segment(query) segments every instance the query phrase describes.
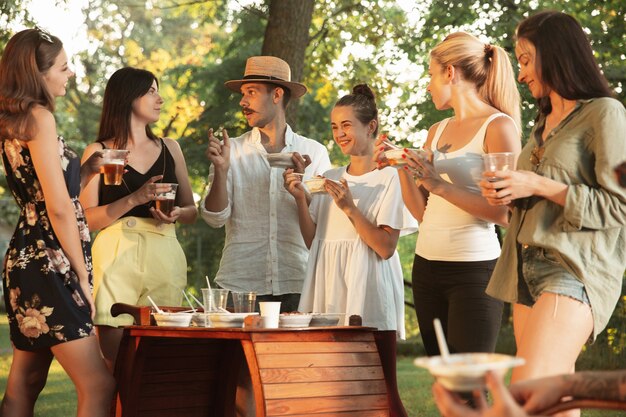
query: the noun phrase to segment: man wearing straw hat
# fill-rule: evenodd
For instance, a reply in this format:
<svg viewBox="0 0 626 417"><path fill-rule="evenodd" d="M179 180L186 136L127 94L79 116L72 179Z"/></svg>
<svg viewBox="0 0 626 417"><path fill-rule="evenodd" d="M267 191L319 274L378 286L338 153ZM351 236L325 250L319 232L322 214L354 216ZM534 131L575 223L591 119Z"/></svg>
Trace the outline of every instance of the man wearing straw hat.
<svg viewBox="0 0 626 417"><path fill-rule="evenodd" d="M308 252L301 235L295 201L283 187L283 169L271 168L267 156L284 157L287 163L292 162L296 172L303 173L305 178L323 173L330 168L330 161L325 147L318 142L294 133L286 121L286 108L291 98L296 99L305 94L307 89L303 84L291 81L290 67L284 60L270 56L254 56L247 60L243 79L226 81L225 87L241 94L240 104L251 130L237 138L229 139L227 132L223 129L221 142L209 129L209 143L206 153L211 164L208 182L210 189L200 206L201 217L212 227L226 226L225 245L215 282L221 287L234 291L256 292L260 301L281 301L281 311L296 311L305 274Z"/></svg>

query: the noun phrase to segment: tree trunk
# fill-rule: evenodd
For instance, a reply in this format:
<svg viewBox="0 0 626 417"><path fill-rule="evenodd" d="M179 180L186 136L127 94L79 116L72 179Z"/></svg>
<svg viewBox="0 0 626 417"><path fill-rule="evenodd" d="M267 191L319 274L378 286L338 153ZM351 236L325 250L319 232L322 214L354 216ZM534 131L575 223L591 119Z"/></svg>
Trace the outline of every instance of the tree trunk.
<svg viewBox="0 0 626 417"><path fill-rule="evenodd" d="M305 53L309 42L309 29L311 24L314 5L314 0L269 0L269 15L261 54L279 57L284 60L290 65L292 81L301 82L303 75ZM296 130L295 124L299 102L293 99L287 110L287 122Z"/></svg>

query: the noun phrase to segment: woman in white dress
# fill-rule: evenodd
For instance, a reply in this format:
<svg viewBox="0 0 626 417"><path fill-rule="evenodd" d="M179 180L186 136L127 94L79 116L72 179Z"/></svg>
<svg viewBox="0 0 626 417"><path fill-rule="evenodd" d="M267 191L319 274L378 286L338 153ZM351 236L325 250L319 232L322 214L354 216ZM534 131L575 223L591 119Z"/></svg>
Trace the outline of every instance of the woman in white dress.
<svg viewBox="0 0 626 417"><path fill-rule="evenodd" d="M346 313L346 323L350 315L360 315L364 326L377 327L376 340L387 382L391 416L407 416L397 391L395 361L396 337L404 338L404 294L402 269L396 247L401 231L407 231L415 223L404 211L400 186L396 168L378 169L373 159L374 145L378 130L378 113L373 92L365 84L354 87L353 93L343 97L336 103L331 115L331 125L334 139L344 153L350 156L349 165L329 170L325 174L324 193L316 193L309 199L301 183L301 177L289 170L285 171L285 187L296 198L301 231L310 253L306 276L299 306L301 312Z"/></svg>

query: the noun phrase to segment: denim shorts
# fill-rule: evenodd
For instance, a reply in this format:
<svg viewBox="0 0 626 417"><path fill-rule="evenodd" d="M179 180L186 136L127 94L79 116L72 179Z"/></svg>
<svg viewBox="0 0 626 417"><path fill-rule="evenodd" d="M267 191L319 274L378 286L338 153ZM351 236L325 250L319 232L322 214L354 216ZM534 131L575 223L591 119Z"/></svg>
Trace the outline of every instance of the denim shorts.
<svg viewBox="0 0 626 417"><path fill-rule="evenodd" d="M591 305L583 283L579 280L561 264L554 250L525 245L518 245L518 303L528 306L533 306L542 293L546 292L566 296L586 304Z"/></svg>

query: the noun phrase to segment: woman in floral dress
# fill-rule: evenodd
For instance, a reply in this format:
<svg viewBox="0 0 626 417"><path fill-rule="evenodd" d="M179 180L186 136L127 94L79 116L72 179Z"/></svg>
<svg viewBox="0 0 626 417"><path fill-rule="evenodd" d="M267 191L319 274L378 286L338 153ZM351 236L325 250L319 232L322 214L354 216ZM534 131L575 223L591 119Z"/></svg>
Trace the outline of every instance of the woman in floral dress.
<svg viewBox="0 0 626 417"><path fill-rule="evenodd" d="M57 134L53 114L55 97L64 95L67 82L73 74L68 67L66 54L59 39L35 28L18 32L8 43L0 61L0 150L9 188L20 208L20 217L4 261L3 284L13 348L13 359L5 393L0 409L0 416L33 416L35 401L45 385L50 364L54 356L75 383L78 397L78 416L107 416L115 382L107 371L94 336L92 320L94 309L91 291L91 260L88 229L78 199L81 183L98 172L100 155L89 160L82 169L78 157Z"/></svg>

